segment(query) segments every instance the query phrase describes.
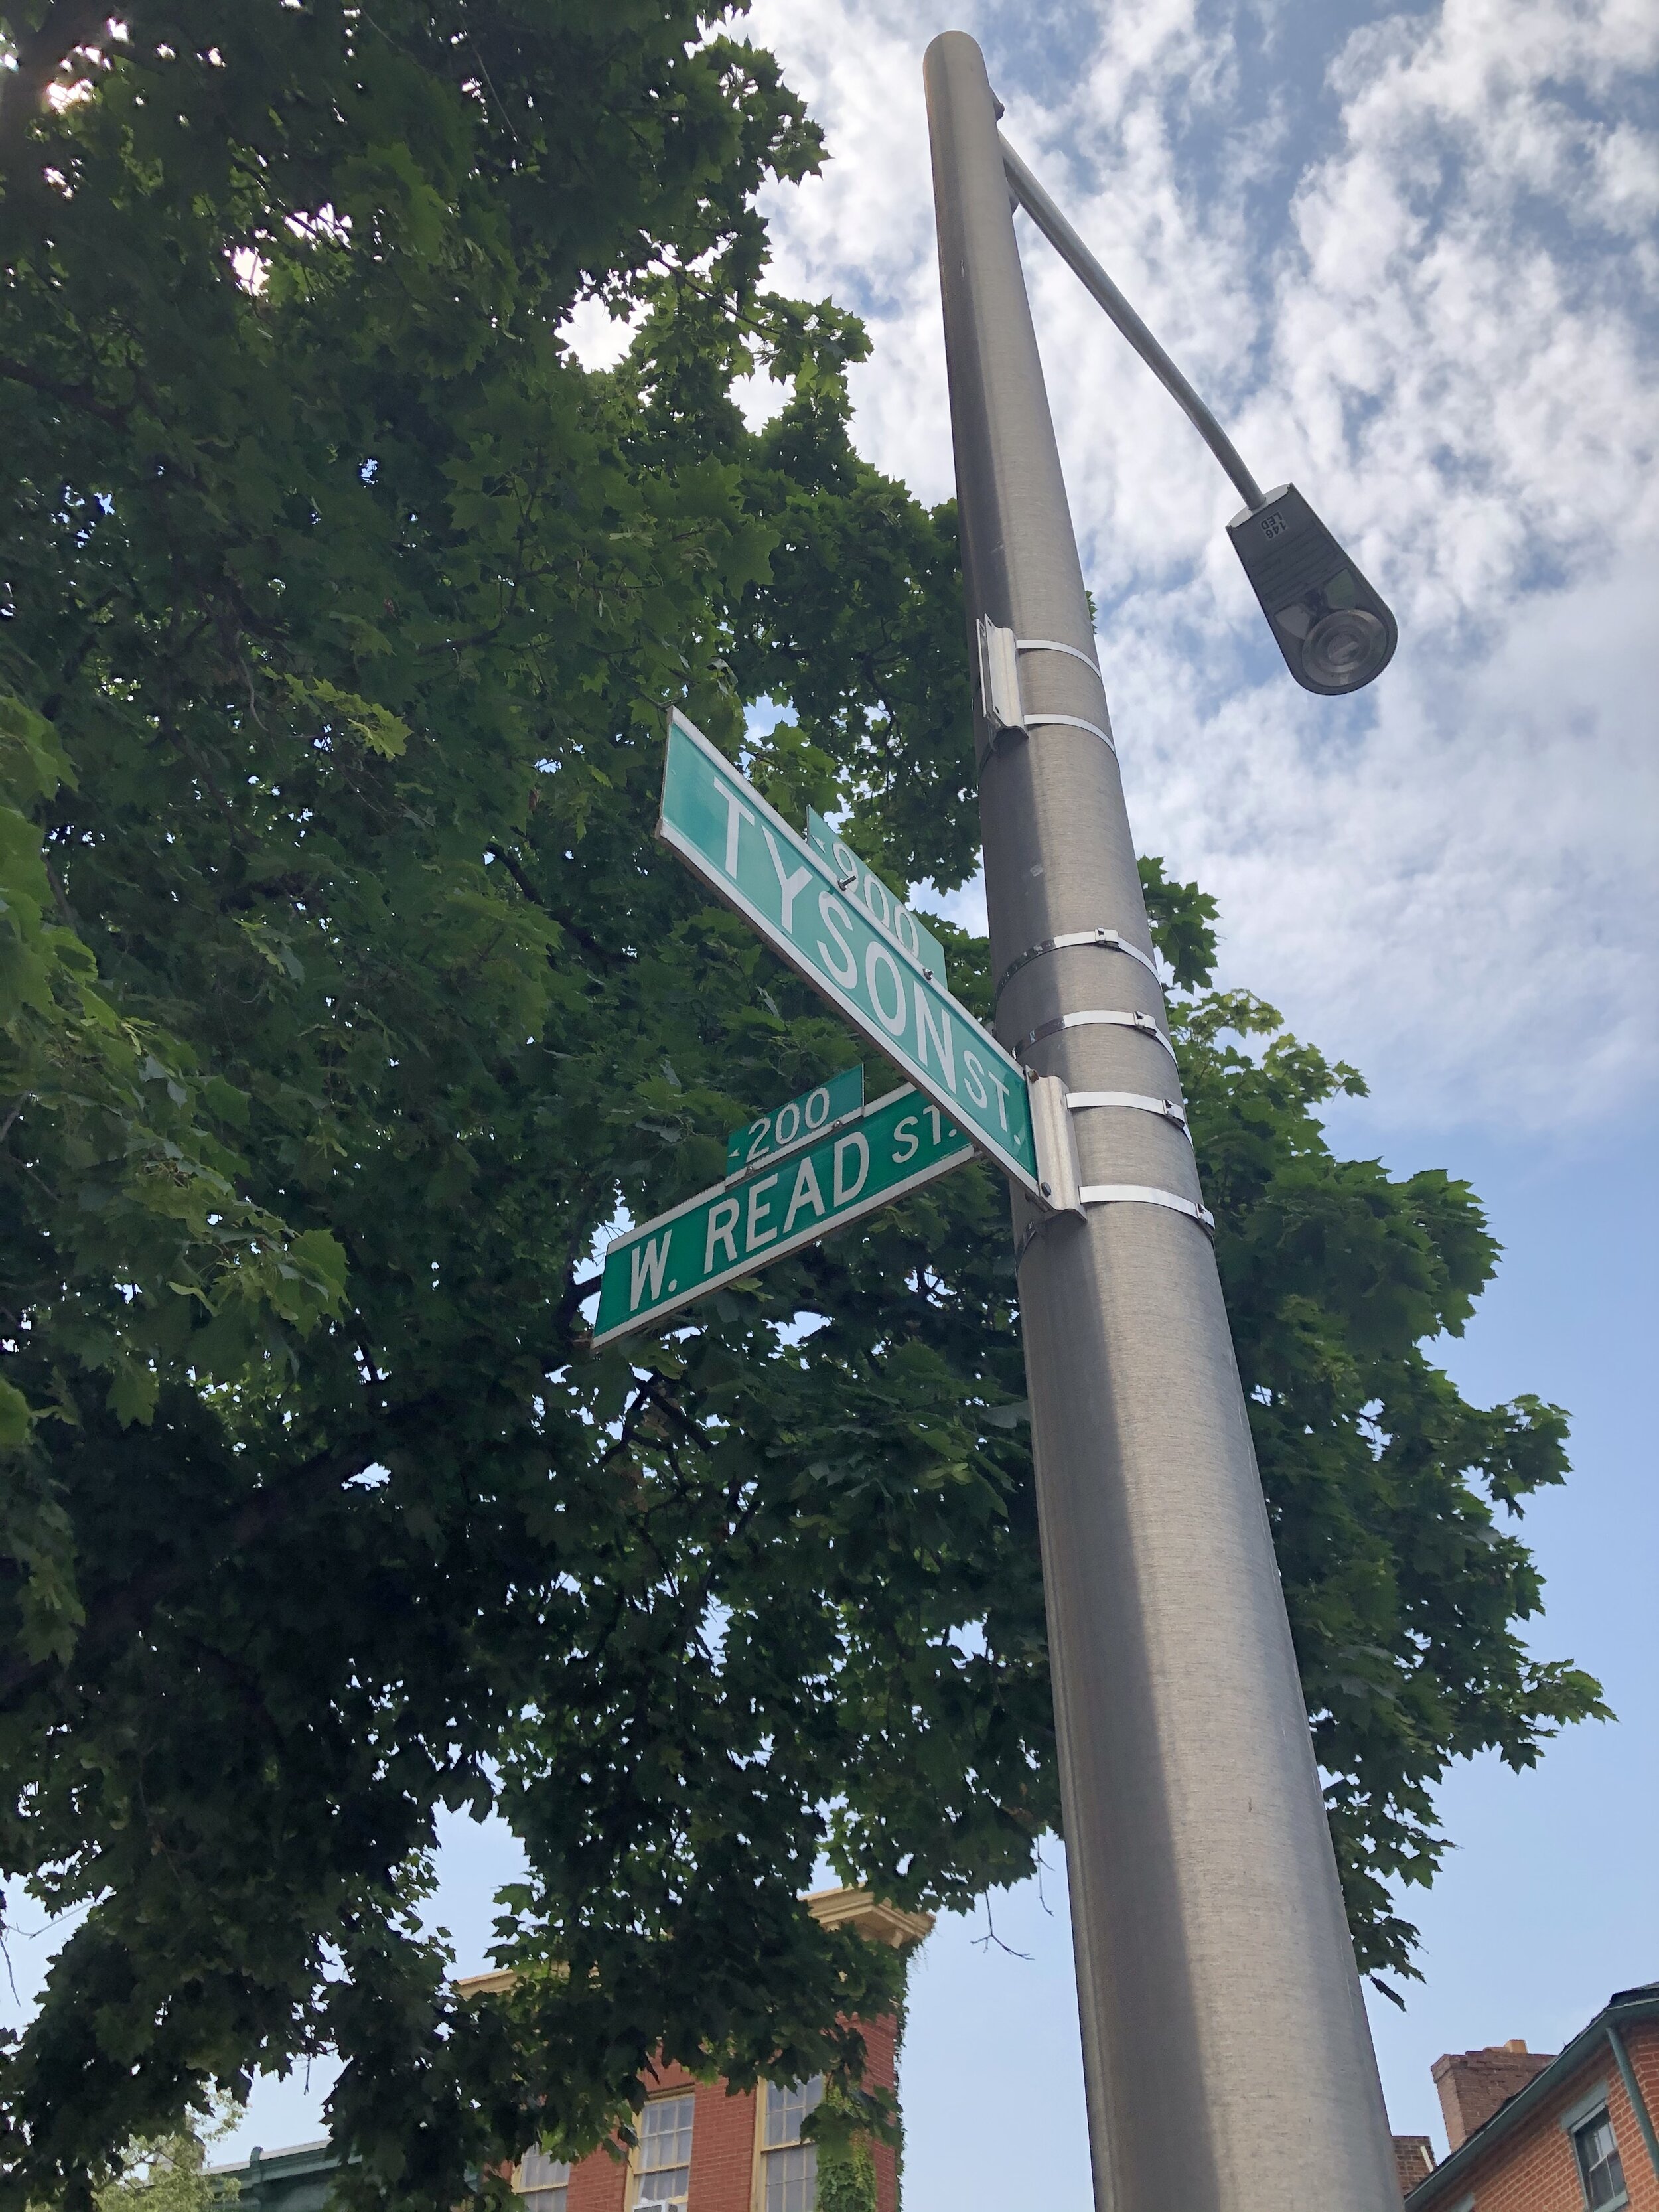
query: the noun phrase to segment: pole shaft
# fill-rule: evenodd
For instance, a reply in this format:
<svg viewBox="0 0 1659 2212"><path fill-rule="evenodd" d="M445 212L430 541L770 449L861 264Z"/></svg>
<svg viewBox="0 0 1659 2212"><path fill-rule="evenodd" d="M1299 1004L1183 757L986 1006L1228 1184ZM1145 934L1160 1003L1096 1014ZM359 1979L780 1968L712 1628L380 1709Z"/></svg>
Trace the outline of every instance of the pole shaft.
<svg viewBox="0 0 1659 2212"><path fill-rule="evenodd" d="M1387 2126L1213 1251L1197 1222L1152 1204L1114 1202L1042 1221L1016 1197L1019 1272L1097 2212L1393 2211L1399 2203ZM951 32L928 47L926 69L968 616L1092 653L1091 626L1016 244L993 99L979 47ZM1043 940L1103 926L1152 949L1116 761L1100 739L1061 722L995 745L981 714L981 804L994 974ZM1137 961L1088 945L1055 950L1018 969L999 1003L998 1032L1009 1044L1060 1015L1097 1008L1165 1014L1156 979ZM1200 1196L1192 1152L1179 1128L1151 1114L1104 1108L1076 1114L1083 1184L1135 1184ZM1073 1090L1165 1094L1172 1077L1158 1042L1120 1025L1059 1029L1025 1056ZM1027 713L1105 721L1100 682L1070 655L1034 652L1019 661Z"/></svg>

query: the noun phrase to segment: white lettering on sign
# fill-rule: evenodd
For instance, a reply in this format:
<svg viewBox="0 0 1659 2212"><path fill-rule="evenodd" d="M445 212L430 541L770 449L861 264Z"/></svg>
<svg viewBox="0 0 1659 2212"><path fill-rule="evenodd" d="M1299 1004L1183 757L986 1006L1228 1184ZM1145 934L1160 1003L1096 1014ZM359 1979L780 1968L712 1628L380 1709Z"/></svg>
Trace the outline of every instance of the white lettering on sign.
<svg viewBox="0 0 1659 2212"><path fill-rule="evenodd" d="M979 1057L973 1050L964 1048L963 1057L964 1073L969 1098L973 1104L984 1110L989 1104L989 1095L984 1085L984 1071Z"/></svg>
<svg viewBox="0 0 1659 2212"><path fill-rule="evenodd" d="M793 873L787 873L773 831L769 825L763 825L763 834L773 863L782 896L781 921L783 928L787 932L793 929L793 906L799 893L812 878L812 871L804 865Z"/></svg>
<svg viewBox="0 0 1659 2212"><path fill-rule="evenodd" d="M907 1026L904 981L891 954L879 943L872 939L866 949L865 965L866 981L873 1011L888 1034L896 1038L904 1035ZM895 1003L891 1012L884 1002L882 989L877 976L883 969L890 979Z"/></svg>
<svg viewBox="0 0 1659 2212"><path fill-rule="evenodd" d="M870 1155L868 1141L861 1132L854 1132L838 1140L833 1155L833 1202L838 1206L848 1203L861 1192L869 1172ZM848 1182L845 1172L845 1160L855 1150L858 1155L859 1164L856 1181Z"/></svg>
<svg viewBox="0 0 1659 2212"><path fill-rule="evenodd" d="M711 1208L708 1221L704 1274L714 1273L715 1246L724 1243L728 1264L735 1265L737 1261L733 1236L741 1211L739 1200L734 1197L720 1201Z"/></svg>
<svg viewBox="0 0 1659 2212"><path fill-rule="evenodd" d="M671 1230L635 1249L630 1255L631 1268L630 1311L637 1310L643 1295L647 1295L653 1302L660 1297L672 1234Z"/></svg>
<svg viewBox="0 0 1659 2212"><path fill-rule="evenodd" d="M784 1222L782 1234L787 1237L790 1234L798 1214L810 1206L814 1218L822 1218L826 1210L813 1163L810 1155L800 1162Z"/></svg>
<svg viewBox="0 0 1659 2212"><path fill-rule="evenodd" d="M896 1125L894 1132L895 1144L892 1158L895 1164L906 1164L920 1150L920 1142L916 1134L917 1117L911 1115L903 1118Z"/></svg>
<svg viewBox="0 0 1659 2212"><path fill-rule="evenodd" d="M751 1186L749 1193L745 1232L745 1251L752 1252L776 1240L779 1233L775 1227L762 1231L761 1224L771 1212L770 1200L762 1204L762 1194L776 1187L781 1178L780 1174L775 1173L763 1178Z"/></svg>
<svg viewBox="0 0 1659 2212"><path fill-rule="evenodd" d="M751 811L742 805L735 792L723 784L719 787L727 809L727 823L724 864L726 874L735 881L738 875L739 821L753 823L756 817Z"/></svg>
<svg viewBox="0 0 1659 2212"><path fill-rule="evenodd" d="M834 938L840 955L839 961L829 945L820 939L817 950L828 972L844 989L855 988L858 980L858 967L844 930L849 917L841 902L829 890L821 890L818 903L821 919Z"/></svg>
<svg viewBox="0 0 1659 2212"><path fill-rule="evenodd" d="M939 1008L919 981L914 986L918 1066L927 1068L930 1038L948 1090L954 1097L957 1089L955 1068L954 1042L949 1021L943 1008Z"/></svg>
<svg viewBox="0 0 1659 2212"><path fill-rule="evenodd" d="M831 1098L829 1085L821 1085L799 1101L789 1101L774 1113L763 1115L732 1137L733 1147L747 1140L742 1164L751 1167L767 1150L788 1150L804 1133L809 1134L821 1130L830 1119Z"/></svg>
<svg viewBox="0 0 1659 2212"><path fill-rule="evenodd" d="M934 970L927 967L920 927L908 908L865 866L842 841L834 840L830 848L830 858L842 889L863 912L932 977Z"/></svg>

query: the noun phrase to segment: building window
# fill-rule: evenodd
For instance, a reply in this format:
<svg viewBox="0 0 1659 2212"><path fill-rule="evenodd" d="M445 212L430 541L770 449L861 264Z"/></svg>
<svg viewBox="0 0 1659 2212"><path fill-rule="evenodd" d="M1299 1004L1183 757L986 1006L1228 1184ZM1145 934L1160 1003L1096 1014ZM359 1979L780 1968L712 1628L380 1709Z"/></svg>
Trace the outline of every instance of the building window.
<svg viewBox="0 0 1659 2212"><path fill-rule="evenodd" d="M763 2212L814 2212L817 2192L817 2146L801 2140L802 2122L823 2099L823 2083L822 2075L790 2086L768 2084L763 2136L764 2181Z"/></svg>
<svg viewBox="0 0 1659 2212"><path fill-rule="evenodd" d="M1607 2113L1605 2108L1574 2131L1573 2138L1588 2206L1600 2209L1623 2202L1626 2195L1621 2161Z"/></svg>
<svg viewBox="0 0 1659 2212"><path fill-rule="evenodd" d="M567 2212L568 2190L571 2169L568 2162L554 2159L537 2148L526 2153L514 2171L513 2185L515 2194L523 2200L522 2212Z"/></svg>
<svg viewBox="0 0 1659 2212"><path fill-rule="evenodd" d="M694 2093L650 2100L645 2106L639 2124L638 2185L634 2201L635 2212L683 2212L688 2202L694 2113Z"/></svg>

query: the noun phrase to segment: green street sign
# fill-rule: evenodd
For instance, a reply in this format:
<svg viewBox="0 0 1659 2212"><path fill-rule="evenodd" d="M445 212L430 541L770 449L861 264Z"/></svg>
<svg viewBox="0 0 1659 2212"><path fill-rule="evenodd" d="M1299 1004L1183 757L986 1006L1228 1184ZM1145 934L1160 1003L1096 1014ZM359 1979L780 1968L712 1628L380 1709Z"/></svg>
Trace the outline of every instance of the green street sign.
<svg viewBox="0 0 1659 2212"><path fill-rule="evenodd" d="M827 1133L833 1127L862 1110L864 1104L864 1071L861 1065L836 1075L823 1084L734 1131L728 1139L726 1169L728 1181L766 1158L793 1150L799 1144Z"/></svg>
<svg viewBox="0 0 1659 2212"><path fill-rule="evenodd" d="M750 921L769 944L1032 1196L1039 1197L1030 1110L1023 1069L936 981L930 981L841 890L831 864L801 839L677 709L671 716L658 834L707 885Z"/></svg>
<svg viewBox="0 0 1659 2212"><path fill-rule="evenodd" d="M863 1109L860 1115L810 1144L702 1193L613 1241L606 1249L593 1336L597 1346L647 1327L728 1282L746 1275L933 1180L972 1157L973 1146L938 1108L908 1086Z"/></svg>
<svg viewBox="0 0 1659 2212"><path fill-rule="evenodd" d="M806 842L830 864L846 897L861 908L878 927L933 980L944 986L946 981L945 955L938 939L852 850L815 809L808 809Z"/></svg>

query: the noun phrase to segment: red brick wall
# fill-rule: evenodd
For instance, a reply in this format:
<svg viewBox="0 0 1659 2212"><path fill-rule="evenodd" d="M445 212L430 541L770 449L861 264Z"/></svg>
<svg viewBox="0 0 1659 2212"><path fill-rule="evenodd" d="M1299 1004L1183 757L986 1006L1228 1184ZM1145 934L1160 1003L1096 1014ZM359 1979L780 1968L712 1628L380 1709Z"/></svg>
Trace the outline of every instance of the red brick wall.
<svg viewBox="0 0 1659 2212"><path fill-rule="evenodd" d="M1435 2166L1431 2138L1425 2136L1395 2136L1392 2137L1397 2179L1402 2197L1427 2178Z"/></svg>
<svg viewBox="0 0 1659 2212"><path fill-rule="evenodd" d="M692 2088L696 2095L689 2212L752 2212L757 2101L755 2093L732 2094L723 2081L699 2082L678 2065L665 2065L653 2083L653 2093ZM628 2166L603 2148L576 2165L572 2173L567 2212L627 2212ZM870 2087L895 2088L896 2022L889 2017L861 2027L866 2047L866 2080ZM896 2160L892 2148L878 2144L874 2151L879 2212L897 2212Z"/></svg>
<svg viewBox="0 0 1659 2212"><path fill-rule="evenodd" d="M690 2197L691 2212L750 2212L758 2101L755 2093L732 2094L723 2081L697 2084Z"/></svg>
<svg viewBox="0 0 1659 2212"><path fill-rule="evenodd" d="M602 2148L573 2167L568 2197L568 2212L623 2212L627 2171L626 2163Z"/></svg>
<svg viewBox="0 0 1659 2212"><path fill-rule="evenodd" d="M1659 2186L1641 2130L1610 2048L1604 2042L1557 2092L1480 2158L1446 2193L1442 2212L1472 2190L1477 2212L1583 2212L1583 2195L1571 2140L1560 2127L1560 2118L1604 2077L1608 2086L1607 2110L1618 2144L1632 2212L1659 2212ZM1659 2114L1659 2021L1634 2021L1623 2031L1626 2046L1650 2115Z"/></svg>
<svg viewBox="0 0 1659 2212"><path fill-rule="evenodd" d="M862 2027L866 2049L865 2080L867 2086L893 2091L896 2087L896 2023L890 2016ZM878 2143L872 2147L878 2194L878 2212L897 2212L897 2154L890 2146Z"/></svg>

